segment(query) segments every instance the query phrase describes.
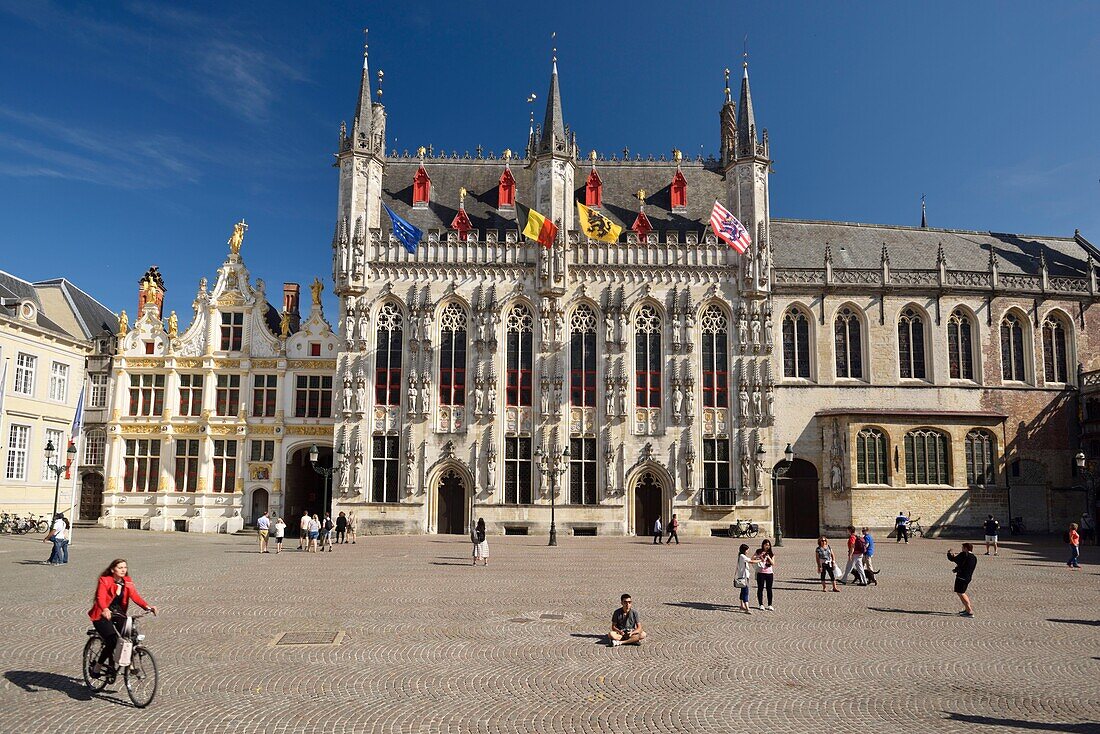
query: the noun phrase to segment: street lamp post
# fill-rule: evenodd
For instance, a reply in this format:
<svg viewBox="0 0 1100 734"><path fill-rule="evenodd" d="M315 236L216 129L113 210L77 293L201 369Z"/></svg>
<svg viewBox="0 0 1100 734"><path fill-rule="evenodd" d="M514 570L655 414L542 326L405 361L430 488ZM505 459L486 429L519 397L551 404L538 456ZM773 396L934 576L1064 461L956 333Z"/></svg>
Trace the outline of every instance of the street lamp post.
<svg viewBox="0 0 1100 734"><path fill-rule="evenodd" d="M776 547L783 547L783 538L780 515L779 499L779 481L786 476L792 466L795 454L792 445L788 443L784 451L784 459L771 470L765 469L772 475L772 504L775 534L775 540L773 544ZM766 453L762 443L758 445L757 455L758 465L763 467Z"/></svg>
<svg viewBox="0 0 1100 734"><path fill-rule="evenodd" d="M55 474L55 492L53 506L53 510L49 522L51 526L57 516L58 511L60 478L66 469L63 466L53 463L53 458L56 452L52 440L48 440L44 452L48 468ZM74 460L77 451L74 445L70 445L66 452L69 464Z"/></svg>
<svg viewBox="0 0 1100 734"><path fill-rule="evenodd" d="M566 471L570 456L570 449L568 444L560 454L544 452L541 445L536 449L535 456L538 462L538 468L543 477L549 479L551 500L551 519L548 546L557 546L556 519L555 515L557 483L558 476Z"/></svg>
<svg viewBox="0 0 1100 734"><path fill-rule="evenodd" d="M341 470L343 466L343 453L342 448L337 449L334 454L334 460L331 467L318 466L317 462L319 457L319 448L314 444L310 449L309 454L309 460L314 471L325 478L324 505L324 512L331 513L331 490L332 476Z"/></svg>
<svg viewBox="0 0 1100 734"><path fill-rule="evenodd" d="M1097 472L1090 467L1088 459L1083 452L1079 451L1075 457L1075 462L1078 472L1082 475L1085 482L1086 498L1086 515L1092 531L1094 544L1100 545L1100 529L1097 528L1095 515L1095 494L1097 478Z"/></svg>

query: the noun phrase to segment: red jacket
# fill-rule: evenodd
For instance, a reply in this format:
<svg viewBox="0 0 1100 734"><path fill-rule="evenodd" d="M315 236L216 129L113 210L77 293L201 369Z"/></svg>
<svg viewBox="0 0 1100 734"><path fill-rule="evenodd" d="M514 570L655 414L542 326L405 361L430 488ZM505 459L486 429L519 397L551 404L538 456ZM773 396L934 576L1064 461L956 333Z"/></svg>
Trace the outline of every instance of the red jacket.
<svg viewBox="0 0 1100 734"><path fill-rule="evenodd" d="M100 619L103 615L103 611L109 607L115 596L115 578L111 575L99 577L97 588L94 597L93 605L88 614L93 622ZM147 609L151 606L138 593L131 577L125 576L123 580L124 584L120 603L125 611L128 606L131 599L143 609Z"/></svg>

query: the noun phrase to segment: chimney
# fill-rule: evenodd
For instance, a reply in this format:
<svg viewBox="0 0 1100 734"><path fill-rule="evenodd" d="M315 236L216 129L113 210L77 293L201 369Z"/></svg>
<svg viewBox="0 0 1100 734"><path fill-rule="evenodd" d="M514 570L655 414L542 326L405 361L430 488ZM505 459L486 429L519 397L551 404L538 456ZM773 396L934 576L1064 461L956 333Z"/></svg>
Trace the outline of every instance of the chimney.
<svg viewBox="0 0 1100 734"><path fill-rule="evenodd" d="M299 308L300 292L300 285L296 283L285 282L283 289L283 311L289 313L290 319L291 330L296 332L300 323L300 312Z"/></svg>

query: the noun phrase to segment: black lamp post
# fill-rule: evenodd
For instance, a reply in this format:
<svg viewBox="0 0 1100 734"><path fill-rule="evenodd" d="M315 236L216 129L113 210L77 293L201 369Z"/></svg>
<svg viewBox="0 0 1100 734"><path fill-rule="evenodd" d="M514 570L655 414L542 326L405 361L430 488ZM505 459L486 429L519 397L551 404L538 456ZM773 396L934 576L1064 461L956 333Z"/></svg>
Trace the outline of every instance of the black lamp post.
<svg viewBox="0 0 1100 734"><path fill-rule="evenodd" d="M55 474L55 491L53 509L49 522L51 526L56 518L58 511L60 478L66 469L63 466L53 463L53 458L56 452L52 440L48 440L44 452L48 468ZM74 445L70 445L66 452L69 464L74 460L77 450Z"/></svg>
<svg viewBox="0 0 1100 734"><path fill-rule="evenodd" d="M784 459L776 465L773 469L769 470L772 476L772 501L775 536L774 546L780 548L783 544L783 538L780 515L779 496L779 482L788 472L792 466L795 454L792 445L788 443L784 451ZM758 445L757 455L758 465L764 467L766 453L762 443Z"/></svg>
<svg viewBox="0 0 1100 734"><path fill-rule="evenodd" d="M570 456L570 449L568 444L560 454L544 452L541 445L536 449L535 456L538 462L539 470L543 477L549 479L551 499L551 521L548 546L557 546L556 519L555 515L557 483L558 476L566 471Z"/></svg>
<svg viewBox="0 0 1100 734"><path fill-rule="evenodd" d="M314 471L325 478L324 503L324 513L331 513L331 486L332 476L341 470L343 466L343 453L342 448L338 449L334 452L334 459L331 467L318 466L317 462L319 457L319 450L317 445L312 445L309 452L309 460Z"/></svg>
<svg viewBox="0 0 1100 734"><path fill-rule="evenodd" d="M1086 512L1092 531L1094 544L1100 545L1100 531L1097 527L1095 515L1095 494L1097 473L1088 466L1089 462L1083 451L1079 451L1075 457L1075 462L1078 472L1084 478L1086 494Z"/></svg>

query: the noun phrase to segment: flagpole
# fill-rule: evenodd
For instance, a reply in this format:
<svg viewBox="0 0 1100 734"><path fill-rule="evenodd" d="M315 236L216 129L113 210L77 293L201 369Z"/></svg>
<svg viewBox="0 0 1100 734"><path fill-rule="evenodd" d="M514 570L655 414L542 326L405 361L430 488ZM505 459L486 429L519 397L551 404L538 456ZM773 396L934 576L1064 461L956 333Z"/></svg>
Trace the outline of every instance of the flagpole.
<svg viewBox="0 0 1100 734"><path fill-rule="evenodd" d="M77 449L77 453L74 457L72 471L72 484L70 490L70 510L69 514L70 524L68 538L71 546L75 527L75 502L78 468L82 454L83 434L83 428L82 425L80 431L76 439L75 445ZM83 392L80 398L83 399Z"/></svg>

